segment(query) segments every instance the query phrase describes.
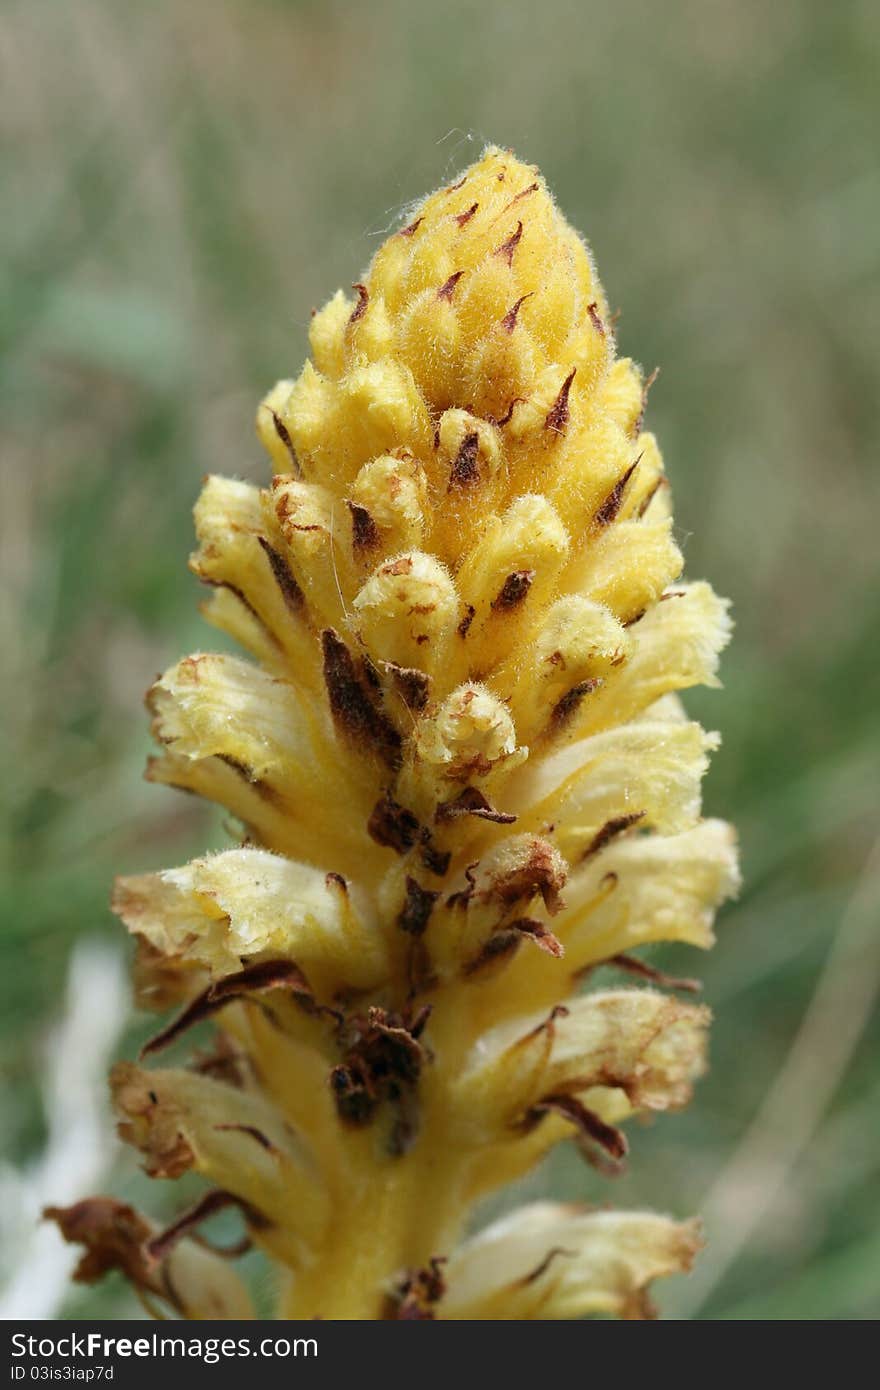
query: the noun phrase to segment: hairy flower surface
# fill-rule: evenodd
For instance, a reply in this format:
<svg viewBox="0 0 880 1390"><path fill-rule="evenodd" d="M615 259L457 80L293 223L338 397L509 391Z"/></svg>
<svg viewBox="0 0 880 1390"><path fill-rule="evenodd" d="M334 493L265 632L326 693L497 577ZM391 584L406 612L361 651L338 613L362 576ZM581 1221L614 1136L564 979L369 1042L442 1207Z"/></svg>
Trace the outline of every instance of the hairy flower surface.
<svg viewBox="0 0 880 1390"><path fill-rule="evenodd" d="M699 1242L693 1222L540 1202L463 1241L476 1202L527 1172L553 1144L573 1136L589 1160L612 1171L624 1161L628 1116L682 1107L703 1067L707 1010L668 991L676 986L631 952L664 940L709 947L716 905L736 888L736 856L729 827L700 817L700 782L716 739L687 719L675 692L715 681L717 657L729 634L726 606L705 583L683 583L659 446L642 427L647 386L633 361L616 357L609 309L585 244L562 218L537 171L494 147L453 186L434 193L383 246L351 297L339 292L311 321L311 357L297 380L278 383L259 408L257 429L277 471L268 489L211 476L196 507L195 573L212 589L204 611L253 658L197 653L168 670L149 695L159 753L148 776L219 802L246 827L241 845L173 870L119 881L114 907L137 939L140 1001L175 1014L134 1064L119 1064L111 1079L123 1137L141 1150L148 1173L170 1179L194 1169L211 1184L203 1199L164 1232L110 1198L55 1213L67 1235L86 1244L81 1278L121 1266L149 1302L189 1316L245 1316L249 1297L228 1261L193 1236L201 1219L231 1203L277 1268L278 1316L309 1318L556 1318L595 1312L643 1317L650 1280L686 1268ZM216 1049L188 1063L153 1062L166 1049L185 1056L185 1030L210 1016L216 1026ZM606 962L637 978L636 986L581 992L589 970Z"/></svg>

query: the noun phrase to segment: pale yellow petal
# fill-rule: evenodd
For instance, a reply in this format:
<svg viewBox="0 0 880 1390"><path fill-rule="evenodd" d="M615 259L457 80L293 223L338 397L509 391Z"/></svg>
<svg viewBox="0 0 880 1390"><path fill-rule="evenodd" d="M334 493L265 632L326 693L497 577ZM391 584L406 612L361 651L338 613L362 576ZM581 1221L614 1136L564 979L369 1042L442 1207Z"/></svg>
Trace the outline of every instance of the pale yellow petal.
<svg viewBox="0 0 880 1390"><path fill-rule="evenodd" d="M445 1271L447 1291L438 1306L437 1317L448 1319L488 1319L509 1320L578 1318L592 1313L628 1318L651 1316L645 1293L655 1279L688 1270L701 1245L698 1222L680 1222L648 1212L591 1211L543 1201L513 1212L480 1232L454 1252Z"/></svg>
<svg viewBox="0 0 880 1390"><path fill-rule="evenodd" d="M196 860L181 868L117 881L113 906L132 931L138 933L164 954L203 965L215 979L234 972L248 961L285 958L299 965L320 997L329 999L342 986L361 988L377 984L389 970L381 928L372 913L369 897L359 886L305 864L252 848L241 848Z"/></svg>

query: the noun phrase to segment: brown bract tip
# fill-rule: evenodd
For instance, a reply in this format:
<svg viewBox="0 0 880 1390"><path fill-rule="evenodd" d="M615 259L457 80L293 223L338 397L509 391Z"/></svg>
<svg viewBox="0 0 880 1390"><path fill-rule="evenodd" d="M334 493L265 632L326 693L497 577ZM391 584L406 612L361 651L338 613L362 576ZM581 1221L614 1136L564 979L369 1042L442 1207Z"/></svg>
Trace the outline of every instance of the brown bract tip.
<svg viewBox="0 0 880 1390"><path fill-rule="evenodd" d="M220 1189L213 1189L205 1194L191 1207L165 1229L148 1240L144 1248L144 1254L148 1262L153 1265L161 1263L181 1240L203 1222L218 1212L232 1206L240 1209L247 1217L256 1216L255 1225L265 1226L265 1219L256 1215L247 1203L230 1193Z"/></svg>
<svg viewBox="0 0 880 1390"><path fill-rule="evenodd" d="M512 267L513 259L514 254L523 234L523 223L519 221L515 230L502 245L497 248L494 254L497 256L505 259L509 267Z"/></svg>
<svg viewBox="0 0 880 1390"><path fill-rule="evenodd" d="M300 617L305 607L304 596L284 557L264 536L260 535L257 539L267 557L273 576L287 607L292 614Z"/></svg>
<svg viewBox="0 0 880 1390"><path fill-rule="evenodd" d="M537 1266L521 1279L521 1284L526 1286L537 1281L547 1270L554 1260L561 1257L575 1258L577 1251L557 1246L551 1248Z"/></svg>
<svg viewBox="0 0 880 1390"><path fill-rule="evenodd" d="M605 527L614 521L619 513L626 487L641 459L641 454L618 480L605 500L600 506L594 516L593 525L598 528Z"/></svg>
<svg viewBox="0 0 880 1390"><path fill-rule="evenodd" d="M401 736L382 709L379 695L369 672L362 662L356 664L347 646L334 629L327 628L322 632L323 673L332 715L338 731L364 750L373 752L390 768L395 769L400 765L402 745Z"/></svg>
<svg viewBox="0 0 880 1390"><path fill-rule="evenodd" d="M240 971L215 981L193 999L181 1013L141 1048L141 1059L164 1049L195 1024L212 1015L228 1003L245 995L262 994L276 990L286 990L310 1012L316 1012L323 1007L316 1004L313 992L304 974L291 960L268 960L247 966Z"/></svg>
<svg viewBox="0 0 880 1390"><path fill-rule="evenodd" d="M578 1146L586 1159L594 1166L611 1175L618 1174L628 1151L626 1138L620 1129L605 1122L575 1096L566 1094L554 1094L544 1098L530 1109L523 1122L527 1130L540 1120L544 1114L555 1113L573 1124L578 1132ZM609 1158L613 1166L608 1165Z"/></svg>
<svg viewBox="0 0 880 1390"><path fill-rule="evenodd" d="M599 313L597 303L594 301L587 306L587 311L593 324L597 331L602 337L606 337L606 327Z"/></svg>
<svg viewBox="0 0 880 1390"><path fill-rule="evenodd" d="M534 182L522 190L508 203L504 210L505 213L518 202L536 192L539 188L538 182Z"/></svg>
<svg viewBox="0 0 880 1390"><path fill-rule="evenodd" d="M659 376L660 370L659 366L655 366L644 382L642 390L641 403L640 411L633 428L632 435L636 439L642 428L647 407L649 394L652 387Z"/></svg>
<svg viewBox="0 0 880 1390"><path fill-rule="evenodd" d="M476 787L466 787L455 799L438 804L435 814L435 820L439 823L470 815L500 824L513 824L517 818L515 814L503 812L494 808L482 792Z"/></svg>
<svg viewBox="0 0 880 1390"><path fill-rule="evenodd" d="M545 418L545 428L557 434L564 433L569 417L569 396L572 383L576 374L577 367L571 369L563 384L550 410Z"/></svg>
<svg viewBox="0 0 880 1390"><path fill-rule="evenodd" d="M442 301L451 302L453 297L456 286L464 274L464 271L460 270L453 273L441 287L437 291L437 299Z"/></svg>
<svg viewBox="0 0 880 1390"><path fill-rule="evenodd" d="M637 812L626 813L606 821L593 837L582 855L581 863L601 852L609 843L644 819L646 812L642 810Z"/></svg>
<svg viewBox="0 0 880 1390"><path fill-rule="evenodd" d="M516 325L519 312L523 303L535 293L533 291L523 295L514 303L501 320L501 326L508 334L512 334Z"/></svg>
<svg viewBox="0 0 880 1390"><path fill-rule="evenodd" d="M511 400L504 415L500 418L494 419L493 423L499 428L503 428L510 423L516 405L524 402L526 397L514 397Z"/></svg>
<svg viewBox="0 0 880 1390"><path fill-rule="evenodd" d="M435 902L439 896L438 892L425 889L411 876L407 876L405 887L405 899L404 904L397 918L397 926L407 934L418 937L424 934Z"/></svg>
<svg viewBox="0 0 880 1390"><path fill-rule="evenodd" d="M366 286L361 282L353 284L352 288L358 293L358 301L353 310L348 321L350 326L356 324L365 314L368 306L369 298L369 293Z"/></svg>
<svg viewBox="0 0 880 1390"><path fill-rule="evenodd" d="M279 438L286 449L290 458L293 473L297 477L301 477L301 469L294 445L288 430L277 412L272 410L272 417L275 430Z"/></svg>
<svg viewBox="0 0 880 1390"><path fill-rule="evenodd" d="M651 486L640 503L636 515L639 520L644 516L661 487L668 486L667 479L660 475Z"/></svg>
<svg viewBox="0 0 880 1390"><path fill-rule="evenodd" d="M544 923L537 919L522 917L495 931L484 943L478 955L464 967L464 975L469 976L485 971L488 966L494 965L511 957L524 939L532 941L539 949L556 958L560 958L565 954L563 945Z"/></svg>
<svg viewBox="0 0 880 1390"><path fill-rule="evenodd" d="M430 688L430 677L418 668L402 667L389 661L384 667L392 679L395 690L409 710L414 713L421 713L428 703Z"/></svg>
<svg viewBox="0 0 880 1390"><path fill-rule="evenodd" d="M421 829L420 823L413 813L395 800L387 789L374 807L367 825L368 832L373 840L380 845L394 849L400 854L404 854L415 845L419 838Z"/></svg>
<svg viewBox="0 0 880 1390"><path fill-rule="evenodd" d="M603 963L615 967L638 978L646 980L663 988L689 993L699 993L703 987L700 980L694 978L673 976L633 956L626 954L617 954Z"/></svg>

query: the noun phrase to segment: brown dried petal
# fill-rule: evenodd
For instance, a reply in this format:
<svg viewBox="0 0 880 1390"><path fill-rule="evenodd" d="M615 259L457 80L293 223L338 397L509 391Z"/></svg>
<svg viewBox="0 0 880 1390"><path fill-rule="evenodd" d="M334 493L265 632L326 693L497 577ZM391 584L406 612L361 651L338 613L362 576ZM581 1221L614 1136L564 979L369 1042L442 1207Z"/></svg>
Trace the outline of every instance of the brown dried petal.
<svg viewBox="0 0 880 1390"><path fill-rule="evenodd" d="M246 995L266 993L278 989L286 989L302 1003L313 1010L317 1008L312 991L304 974L294 963L283 959L257 963L212 983L186 1007L183 1012L143 1046L140 1055L142 1059L163 1049L195 1024L210 1016L229 1002Z"/></svg>
<svg viewBox="0 0 880 1390"><path fill-rule="evenodd" d="M517 818L514 814L502 812L493 807L485 796L478 788L466 787L456 798L438 805L434 819L439 823L470 815L500 824L513 824Z"/></svg>

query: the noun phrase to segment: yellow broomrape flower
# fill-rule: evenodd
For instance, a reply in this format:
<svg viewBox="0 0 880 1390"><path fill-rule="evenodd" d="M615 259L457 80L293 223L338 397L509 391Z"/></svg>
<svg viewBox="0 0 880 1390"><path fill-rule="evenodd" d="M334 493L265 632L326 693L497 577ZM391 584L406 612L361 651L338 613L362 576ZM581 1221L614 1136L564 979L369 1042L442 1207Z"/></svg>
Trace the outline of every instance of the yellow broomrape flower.
<svg viewBox="0 0 880 1390"><path fill-rule="evenodd" d="M670 982L630 953L643 944L667 940L710 946L714 909L738 882L730 828L700 818L700 782L716 738L687 720L675 692L714 678L729 628L726 606L705 583L683 583L660 450L642 424L647 386L633 361L616 357L609 310L586 246L562 218L537 171L494 147L452 187L439 190L379 250L352 298L338 292L311 322L311 358L296 381L281 381L260 405L257 428L277 472L267 489L211 476L195 509L199 546L191 566L211 590L205 616L240 642L253 659L197 653L169 669L149 695L159 753L148 776L219 802L244 824L242 845L172 870L118 881L114 907L138 941L137 985L142 1003L177 1014L111 1081L121 1131L157 1178L197 1171L211 1184L202 1200L164 1231L109 1197L53 1213L67 1236L86 1245L79 1278L121 1266L152 1309L192 1316L249 1316L249 1296L227 1260L192 1235L201 1219L232 1203L277 1271L277 1316L303 1318L563 1318L593 1312L646 1316L649 1281L687 1267L699 1242L694 1222L539 1202L464 1240L476 1202L527 1172L552 1145L573 1135L589 1160L614 1170L627 1152L620 1124L633 1114L682 1107L703 1067L707 1010L667 991ZM208 1016L217 1027L214 1052L165 1068L152 1060ZM638 986L579 993L589 969L606 962L638 977Z"/></svg>

